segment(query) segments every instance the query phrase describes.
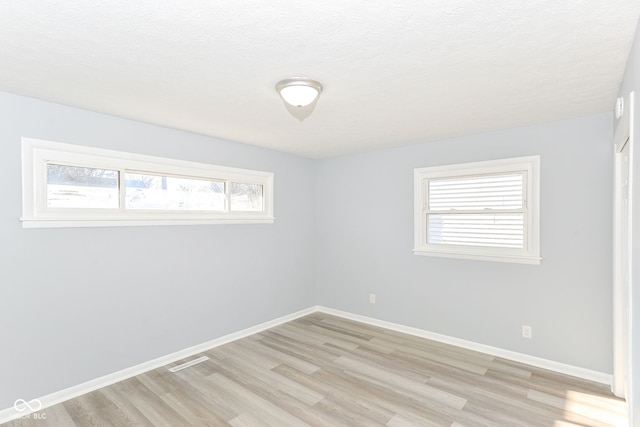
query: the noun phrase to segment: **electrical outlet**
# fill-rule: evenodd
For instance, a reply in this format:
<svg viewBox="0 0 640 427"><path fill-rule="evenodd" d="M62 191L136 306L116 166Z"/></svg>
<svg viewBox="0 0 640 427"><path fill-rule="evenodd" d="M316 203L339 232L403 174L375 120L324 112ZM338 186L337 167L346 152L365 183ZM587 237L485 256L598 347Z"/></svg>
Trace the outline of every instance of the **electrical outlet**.
<svg viewBox="0 0 640 427"><path fill-rule="evenodd" d="M376 294L371 293L369 296L369 300L370 304L375 304L376 302Z"/></svg>
<svg viewBox="0 0 640 427"><path fill-rule="evenodd" d="M522 325L522 337L524 338L531 339L532 337L532 327L528 325Z"/></svg>

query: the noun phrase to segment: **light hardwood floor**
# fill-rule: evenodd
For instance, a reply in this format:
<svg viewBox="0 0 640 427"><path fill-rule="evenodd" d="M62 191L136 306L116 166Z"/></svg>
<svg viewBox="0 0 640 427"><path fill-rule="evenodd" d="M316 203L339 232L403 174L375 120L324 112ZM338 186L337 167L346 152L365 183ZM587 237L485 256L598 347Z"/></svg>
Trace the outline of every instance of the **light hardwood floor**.
<svg viewBox="0 0 640 427"><path fill-rule="evenodd" d="M551 372L506 360L320 313L316 313L194 356L191 360L206 355L211 359L172 374L167 369L179 363L154 370L41 411L47 418L43 420L23 419L6 423L3 427L34 426L236 426L530 426L626 426L626 405L609 392L607 386Z"/></svg>

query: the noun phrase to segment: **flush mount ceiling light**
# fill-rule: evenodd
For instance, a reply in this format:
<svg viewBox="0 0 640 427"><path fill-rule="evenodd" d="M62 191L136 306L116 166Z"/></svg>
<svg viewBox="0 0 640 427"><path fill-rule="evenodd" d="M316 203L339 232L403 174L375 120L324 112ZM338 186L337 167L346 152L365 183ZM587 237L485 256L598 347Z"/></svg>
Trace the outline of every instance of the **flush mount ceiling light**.
<svg viewBox="0 0 640 427"><path fill-rule="evenodd" d="M318 82L314 80L303 78L291 78L280 81L276 85L276 89L284 101L290 105L298 108L307 106L315 101L322 91L322 85Z"/></svg>
<svg viewBox="0 0 640 427"><path fill-rule="evenodd" d="M276 84L276 89L283 100L289 112L301 121L312 113L315 107L317 100L323 89L322 85L317 81L305 78L290 78L281 81Z"/></svg>

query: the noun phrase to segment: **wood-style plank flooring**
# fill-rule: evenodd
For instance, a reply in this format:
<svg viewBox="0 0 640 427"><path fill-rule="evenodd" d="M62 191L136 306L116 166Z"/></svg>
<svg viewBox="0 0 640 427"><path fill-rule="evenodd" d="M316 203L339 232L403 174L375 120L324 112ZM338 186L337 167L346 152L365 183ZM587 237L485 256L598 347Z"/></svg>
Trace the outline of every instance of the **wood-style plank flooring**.
<svg viewBox="0 0 640 427"><path fill-rule="evenodd" d="M9 422L4 427L33 426L235 426L422 426L626 426L626 404L611 394L606 386L498 358L320 313L316 313L192 357L180 363L206 355L209 360L175 373L167 371L175 364L151 371L41 411L47 419L22 419Z"/></svg>

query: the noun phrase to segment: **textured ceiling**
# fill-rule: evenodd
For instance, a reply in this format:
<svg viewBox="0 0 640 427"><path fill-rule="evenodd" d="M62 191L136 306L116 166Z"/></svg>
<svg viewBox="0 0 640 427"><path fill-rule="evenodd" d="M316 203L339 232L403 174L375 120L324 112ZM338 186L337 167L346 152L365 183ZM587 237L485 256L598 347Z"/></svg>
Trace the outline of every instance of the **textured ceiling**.
<svg viewBox="0 0 640 427"><path fill-rule="evenodd" d="M359 0L232 0L136 0L1 0L0 9L0 90L310 157L320 158L611 111L629 53L640 9L639 0L492 0L409 0L401 1ZM274 88L276 81L293 76L306 76L320 80L325 87L313 114L301 123L287 112Z"/></svg>

